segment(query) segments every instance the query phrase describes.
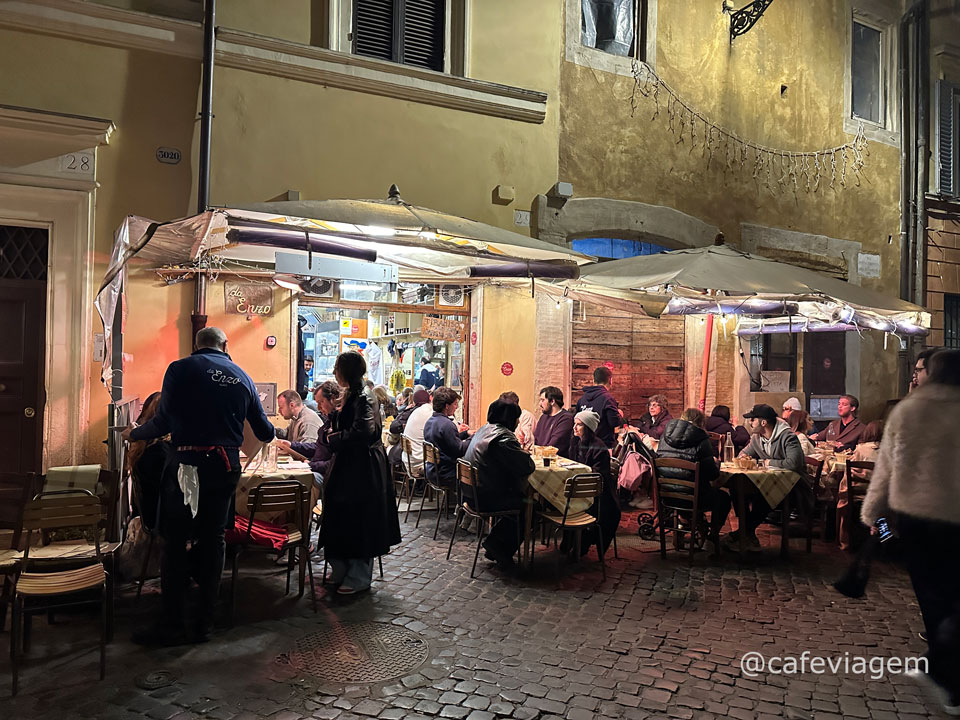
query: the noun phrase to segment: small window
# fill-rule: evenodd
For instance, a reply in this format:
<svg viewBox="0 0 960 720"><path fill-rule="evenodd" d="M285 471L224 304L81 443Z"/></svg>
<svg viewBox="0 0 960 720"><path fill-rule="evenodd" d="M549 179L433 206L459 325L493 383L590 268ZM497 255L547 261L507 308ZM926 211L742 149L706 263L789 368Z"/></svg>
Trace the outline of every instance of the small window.
<svg viewBox="0 0 960 720"><path fill-rule="evenodd" d="M791 392L796 390L797 348L797 335L793 333L777 333L756 336L751 339L750 360L751 392L759 392L761 388L761 371L786 371L790 373L790 382L789 387Z"/></svg>
<svg viewBox="0 0 960 720"><path fill-rule="evenodd" d="M445 10L446 0L354 0L353 33L353 53L361 55L442 72L444 67L445 30L446 24Z"/></svg>
<svg viewBox="0 0 960 720"><path fill-rule="evenodd" d="M644 59L643 52L646 42L646 0L581 0L581 44L615 55Z"/></svg>
<svg viewBox="0 0 960 720"><path fill-rule="evenodd" d="M851 104L853 117L880 125L884 125L884 99L883 36L882 31L854 20L852 34L852 93Z"/></svg>
<svg viewBox="0 0 960 720"><path fill-rule="evenodd" d="M960 349L960 295L956 294L945 294L944 299L944 347L951 349Z"/></svg>

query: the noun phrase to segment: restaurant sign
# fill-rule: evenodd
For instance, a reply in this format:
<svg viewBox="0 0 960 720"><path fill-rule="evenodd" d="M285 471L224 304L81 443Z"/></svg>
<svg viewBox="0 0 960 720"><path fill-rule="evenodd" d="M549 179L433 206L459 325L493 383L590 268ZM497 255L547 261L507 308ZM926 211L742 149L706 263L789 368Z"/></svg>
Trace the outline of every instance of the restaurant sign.
<svg viewBox="0 0 960 720"><path fill-rule="evenodd" d="M440 318L424 316L422 320L421 333L421 337L426 338L446 341L465 342L465 323L463 320L454 318Z"/></svg>
<svg viewBox="0 0 960 720"><path fill-rule="evenodd" d="M225 301L225 313L230 314L271 316L274 310L273 293L273 286L261 283L247 283L228 281L224 283Z"/></svg>

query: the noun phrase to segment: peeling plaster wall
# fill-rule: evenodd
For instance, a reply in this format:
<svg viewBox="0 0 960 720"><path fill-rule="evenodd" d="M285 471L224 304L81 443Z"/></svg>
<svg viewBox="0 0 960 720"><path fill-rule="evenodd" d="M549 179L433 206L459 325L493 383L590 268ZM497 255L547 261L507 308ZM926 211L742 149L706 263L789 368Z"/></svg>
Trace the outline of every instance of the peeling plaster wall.
<svg viewBox="0 0 960 720"><path fill-rule="evenodd" d="M840 239L880 256L880 278L863 278L862 285L895 296L899 285L899 149L872 141L861 181L848 174L846 188L830 188L828 177L818 192L790 191L774 194L758 187L749 172L731 171L715 161L709 169L700 144L692 148L688 137L680 144L668 128L665 101L656 120L653 100L638 96L636 112L631 114L632 79L562 61L561 72L560 179L573 184L576 197L633 201L675 209L721 230L729 243L740 244L743 223ZM729 43L729 16L721 14L715 0L687 0L681 3L658 3L656 70L688 103L713 121L757 144L787 150L806 151L835 147L853 139L843 131L844 75L848 61L849 5L844 1L818 0L802 3L773 3L751 31ZM896 342L884 351L882 337L867 333L861 342L860 390L865 416L879 415L887 399L895 395ZM897 14L898 2L885 3Z"/></svg>

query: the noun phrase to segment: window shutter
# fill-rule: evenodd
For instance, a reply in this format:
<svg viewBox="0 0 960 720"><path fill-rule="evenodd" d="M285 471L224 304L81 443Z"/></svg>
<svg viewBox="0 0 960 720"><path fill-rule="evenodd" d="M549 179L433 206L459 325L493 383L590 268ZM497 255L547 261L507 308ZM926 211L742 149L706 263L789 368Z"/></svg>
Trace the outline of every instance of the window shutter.
<svg viewBox="0 0 960 720"><path fill-rule="evenodd" d="M395 42L393 0L354 0L354 38L353 42L354 52L359 55L387 60L394 60Z"/></svg>
<svg viewBox="0 0 960 720"><path fill-rule="evenodd" d="M940 79L937 90L938 100L938 170L939 192L946 195L957 195L955 172L957 166L955 155L957 151L957 119L955 115L955 99L956 89L949 83Z"/></svg>
<svg viewBox="0 0 960 720"><path fill-rule="evenodd" d="M405 64L440 71L444 71L445 0L403 0L402 33L402 57L400 61Z"/></svg>

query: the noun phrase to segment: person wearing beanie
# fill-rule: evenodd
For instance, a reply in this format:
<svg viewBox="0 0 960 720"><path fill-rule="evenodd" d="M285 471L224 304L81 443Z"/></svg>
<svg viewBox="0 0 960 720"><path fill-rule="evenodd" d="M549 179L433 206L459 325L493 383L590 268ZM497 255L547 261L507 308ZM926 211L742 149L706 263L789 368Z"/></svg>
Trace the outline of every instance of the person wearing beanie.
<svg viewBox="0 0 960 720"><path fill-rule="evenodd" d="M610 451L596 433L601 421L600 414L589 410L583 410L575 415L573 430L574 436L571 446L573 458L579 462L590 467L592 471L600 475L603 481L603 491L587 512L598 519L598 525L584 531L581 544L581 555L585 555L591 546L598 546L600 553L605 554L617 531L621 518L616 481L611 471L611 460ZM567 537L561 545L561 551L570 552L572 538ZM602 535L602 547L599 541Z"/></svg>

